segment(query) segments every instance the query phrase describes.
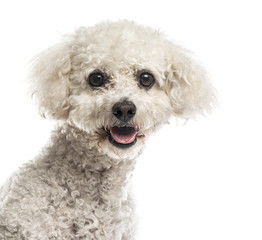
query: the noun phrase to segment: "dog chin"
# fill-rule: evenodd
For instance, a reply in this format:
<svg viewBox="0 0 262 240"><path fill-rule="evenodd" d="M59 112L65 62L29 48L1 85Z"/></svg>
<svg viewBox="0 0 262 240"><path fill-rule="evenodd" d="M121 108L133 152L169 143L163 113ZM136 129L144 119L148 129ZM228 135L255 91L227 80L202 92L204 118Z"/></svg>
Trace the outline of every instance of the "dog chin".
<svg viewBox="0 0 262 240"><path fill-rule="evenodd" d="M111 142L109 138L100 143L99 148L100 146L100 151L110 157L110 158L119 160L132 159L136 158L140 153L143 147L144 143L138 139L137 141L132 144L131 143L128 147L126 146L124 147L121 145L116 144Z"/></svg>

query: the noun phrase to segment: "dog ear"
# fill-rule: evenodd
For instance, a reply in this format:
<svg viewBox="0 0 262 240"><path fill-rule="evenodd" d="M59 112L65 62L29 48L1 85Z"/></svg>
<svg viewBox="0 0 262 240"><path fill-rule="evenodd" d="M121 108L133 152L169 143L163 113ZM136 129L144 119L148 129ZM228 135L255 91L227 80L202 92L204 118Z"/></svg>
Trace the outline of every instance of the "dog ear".
<svg viewBox="0 0 262 240"><path fill-rule="evenodd" d="M33 59L31 68L30 81L30 92L39 109L39 113L44 117L48 116L52 118L59 119L66 119L68 114L69 108L69 104L68 100L69 92L68 86L69 80L69 74L71 69L70 52L70 42L68 41L53 46L41 53Z"/></svg>
<svg viewBox="0 0 262 240"><path fill-rule="evenodd" d="M207 75L202 67L194 60L190 57L190 53L186 50L176 46L172 45L169 49L169 56L167 62L168 68L166 74L166 83L165 85L166 91L169 97L174 110L174 114L179 117L186 119L193 118L198 114L204 114L210 111L216 103L216 92L209 81Z"/></svg>

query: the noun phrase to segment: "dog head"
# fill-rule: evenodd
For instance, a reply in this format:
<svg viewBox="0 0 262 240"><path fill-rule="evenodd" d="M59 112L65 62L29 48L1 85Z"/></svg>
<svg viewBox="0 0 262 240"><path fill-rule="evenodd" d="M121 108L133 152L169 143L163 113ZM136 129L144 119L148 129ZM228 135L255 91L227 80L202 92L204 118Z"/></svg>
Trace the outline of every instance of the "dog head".
<svg viewBox="0 0 262 240"><path fill-rule="evenodd" d="M189 53L168 40L160 33L149 28L143 27L126 21L111 23L101 23L94 27L77 29L74 34L65 37L64 41L48 49L37 57L33 62L31 79L32 93L35 97L41 115L64 121L86 132L89 136L91 142L102 152L114 158L132 158L139 152L148 136L161 125L167 122L171 115L186 119L192 118L199 113L204 113L210 109L214 101L214 92L201 67L189 57Z"/></svg>

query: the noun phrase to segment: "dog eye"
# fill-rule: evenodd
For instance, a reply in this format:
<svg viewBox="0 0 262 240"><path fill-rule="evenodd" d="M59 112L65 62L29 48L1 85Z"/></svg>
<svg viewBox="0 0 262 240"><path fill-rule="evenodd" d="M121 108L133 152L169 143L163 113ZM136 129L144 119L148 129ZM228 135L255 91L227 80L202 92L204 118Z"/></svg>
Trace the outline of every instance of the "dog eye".
<svg viewBox="0 0 262 240"><path fill-rule="evenodd" d="M104 75L102 73L98 72L97 73L93 73L89 75L88 80L89 85L93 87L100 87L104 85L106 81L106 79Z"/></svg>
<svg viewBox="0 0 262 240"><path fill-rule="evenodd" d="M140 76L140 85L145 88L149 89L150 88L154 85L155 80L154 76L150 73L146 72L143 72Z"/></svg>

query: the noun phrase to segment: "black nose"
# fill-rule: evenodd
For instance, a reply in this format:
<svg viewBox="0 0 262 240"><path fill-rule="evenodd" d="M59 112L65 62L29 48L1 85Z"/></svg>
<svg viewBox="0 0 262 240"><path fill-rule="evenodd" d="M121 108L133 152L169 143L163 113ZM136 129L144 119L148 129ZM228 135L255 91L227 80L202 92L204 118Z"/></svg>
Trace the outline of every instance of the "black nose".
<svg viewBox="0 0 262 240"><path fill-rule="evenodd" d="M127 122L133 118L136 112L136 107L132 102L128 101L123 101L125 102L119 102L114 105L112 109L113 114L120 120L123 122Z"/></svg>

